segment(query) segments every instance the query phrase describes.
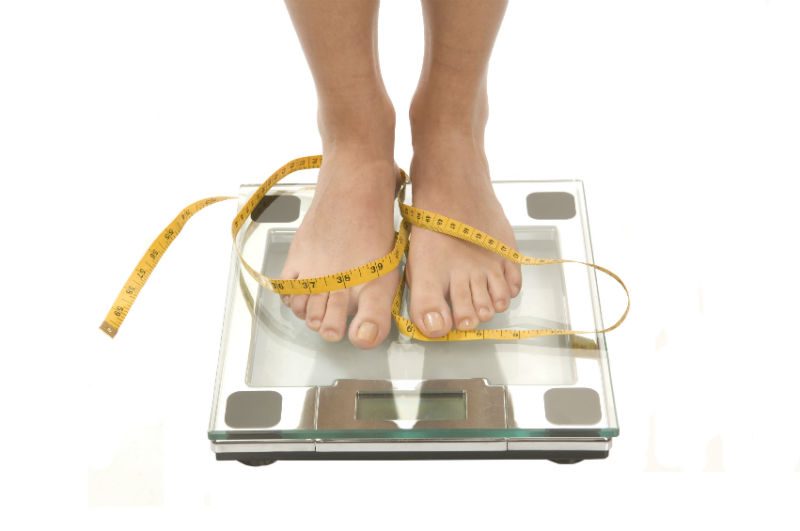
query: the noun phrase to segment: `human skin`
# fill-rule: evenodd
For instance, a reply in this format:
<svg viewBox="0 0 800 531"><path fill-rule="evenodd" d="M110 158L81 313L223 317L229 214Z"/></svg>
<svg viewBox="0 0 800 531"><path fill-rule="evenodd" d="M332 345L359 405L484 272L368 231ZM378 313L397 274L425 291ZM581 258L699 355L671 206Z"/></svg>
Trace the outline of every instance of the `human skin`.
<svg viewBox="0 0 800 531"><path fill-rule="evenodd" d="M393 158L396 115L380 74L377 41L378 0L285 0L314 80L318 101L318 126L324 149L315 197L293 240L282 274L282 278L312 277L348 269L388 253L394 242L393 212L398 170ZM422 0L425 29L425 52L419 81L409 111L414 152L410 168L414 205L461 220L513 245L515 236L493 191L484 146L484 132L488 116L487 74L490 56L507 4L507 0ZM414 324L429 337L441 337L454 328L468 330L506 310L522 286L519 266L469 243L414 226L411 233L406 273L410 292L409 315ZM401 273L396 270L363 285L328 293L283 297L296 316L328 341L339 341L346 335L356 347L371 348L381 343L391 329L391 304Z"/></svg>

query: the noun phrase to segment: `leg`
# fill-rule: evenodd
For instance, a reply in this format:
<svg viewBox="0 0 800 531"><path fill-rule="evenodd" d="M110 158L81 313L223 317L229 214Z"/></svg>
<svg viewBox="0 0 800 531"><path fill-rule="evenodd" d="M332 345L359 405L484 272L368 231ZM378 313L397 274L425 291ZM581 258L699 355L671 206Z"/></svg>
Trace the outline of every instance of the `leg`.
<svg viewBox="0 0 800 531"><path fill-rule="evenodd" d="M492 189L484 147L484 129L488 117L487 72L492 48L506 8L507 0L422 0L425 25L425 52L421 77L410 108L414 155L411 165L413 204L456 218L479 228L510 244L515 245L513 232ZM412 231L407 272L411 294L410 313L415 324L431 337L443 336L454 326L459 329L471 329L509 306L510 298L517 295L522 285L519 266L465 242L415 227Z"/></svg>
<svg viewBox="0 0 800 531"><path fill-rule="evenodd" d="M381 77L377 54L377 0L286 0L287 6L313 76L318 96L318 124L323 146L323 164L319 173L317 190L311 206L291 245L282 275L286 278L311 277L347 269L383 255L390 250L394 242L393 209L397 169L393 160L395 116ZM348 316L356 313L349 330L349 339L359 347L370 348L382 342L389 330L391 300L399 279L399 272L395 271L376 280L350 289L317 295L284 297L285 301L297 316L328 340L338 342L344 335Z"/></svg>

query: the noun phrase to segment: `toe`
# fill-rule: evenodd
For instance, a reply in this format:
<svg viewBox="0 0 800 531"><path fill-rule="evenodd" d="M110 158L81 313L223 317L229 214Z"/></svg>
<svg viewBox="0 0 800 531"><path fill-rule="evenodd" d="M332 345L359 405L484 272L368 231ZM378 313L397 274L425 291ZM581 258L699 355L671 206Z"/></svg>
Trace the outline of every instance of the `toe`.
<svg viewBox="0 0 800 531"><path fill-rule="evenodd" d="M290 300L289 304L292 311L299 319L306 319L306 308L309 297L308 295L293 295Z"/></svg>
<svg viewBox="0 0 800 531"><path fill-rule="evenodd" d="M367 283L360 291L358 297L358 309L350 325L348 334L350 342L357 347L365 349L373 348L385 339L391 327L391 307L398 277L394 275L389 275Z"/></svg>
<svg viewBox="0 0 800 531"><path fill-rule="evenodd" d="M453 321L457 329L462 330L469 330L476 327L479 320L473 302L473 298L470 285L470 278L468 272L454 271L451 276L450 285L450 299L452 310Z"/></svg>
<svg viewBox="0 0 800 531"><path fill-rule="evenodd" d="M322 321L324 317L328 298L328 294L326 291L325 293L317 294L310 296L306 308L306 323L309 328L316 331L320 328Z"/></svg>
<svg viewBox="0 0 800 531"><path fill-rule="evenodd" d="M444 295L447 286L431 278L415 276L410 291L410 301L409 308L412 321L419 330L428 337L441 337L447 334L452 328L452 319L449 308Z"/></svg>
<svg viewBox="0 0 800 531"><path fill-rule="evenodd" d="M325 340L334 342L341 340L344 335L347 314L349 294L349 290L338 290L329 293L325 311L320 328L320 334Z"/></svg>
<svg viewBox="0 0 800 531"><path fill-rule="evenodd" d="M285 264L284 267L280 274L280 279L295 279L299 277L299 272L293 268ZM292 296L288 295L281 295L281 300L286 306L291 308L291 304Z"/></svg>
<svg viewBox="0 0 800 531"><path fill-rule="evenodd" d="M504 311L508 308L510 299L510 289L503 273L501 270L495 270L487 272L488 287L490 295L493 302L495 311L500 312Z"/></svg>
<svg viewBox="0 0 800 531"><path fill-rule="evenodd" d="M477 273L472 275L470 282L473 305L481 322L489 321L495 315L494 304L488 291L488 281L486 275L481 273Z"/></svg>
<svg viewBox="0 0 800 531"><path fill-rule="evenodd" d="M521 291L522 281L521 266L509 260L504 260L504 273L506 281L510 289L510 294L512 298L516 297Z"/></svg>

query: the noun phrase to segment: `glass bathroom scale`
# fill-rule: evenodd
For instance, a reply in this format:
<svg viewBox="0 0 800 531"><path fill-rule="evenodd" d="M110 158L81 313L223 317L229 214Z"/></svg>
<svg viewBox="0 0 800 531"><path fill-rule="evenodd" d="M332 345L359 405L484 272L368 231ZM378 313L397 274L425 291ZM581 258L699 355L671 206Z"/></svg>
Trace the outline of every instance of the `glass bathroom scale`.
<svg viewBox="0 0 800 531"><path fill-rule="evenodd" d="M548 459L562 464L607 457L618 428L604 334L548 336L512 341L423 342L400 335L394 327L381 346L360 351L346 340L329 344L292 314L275 293L263 288L241 269L235 251L231 261L224 324L208 436L217 460L237 460L249 465L263 465L279 460L352 459L511 458ZM498 181L493 185L516 234L517 248L528 256L593 261L583 184L578 180ZM603 330L595 270L576 263L522 267L523 287L508 309L480 327L488 328ZM247 261L268 276L279 277L290 243L314 195L314 184L279 184L272 188L251 214L243 253ZM257 190L255 184L240 188L240 206Z"/></svg>

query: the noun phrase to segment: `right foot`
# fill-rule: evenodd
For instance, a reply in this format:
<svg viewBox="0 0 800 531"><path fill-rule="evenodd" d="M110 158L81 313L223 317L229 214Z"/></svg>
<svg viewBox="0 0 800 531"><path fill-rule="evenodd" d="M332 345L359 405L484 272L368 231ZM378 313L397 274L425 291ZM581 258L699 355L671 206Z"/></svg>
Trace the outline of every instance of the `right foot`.
<svg viewBox="0 0 800 531"><path fill-rule="evenodd" d="M320 112L320 128L323 139L323 162L319 172L318 183L312 203L293 239L281 276L285 278L315 277L350 269L388 253L394 245L394 206L398 169L393 160L394 116L392 112L373 113L364 108L363 119L367 121L357 125L340 117L332 119ZM308 327L316 331L327 341L339 341L347 334L351 343L360 348L373 348L385 339L391 327L391 305L400 277L397 269L376 279L352 288L311 295L283 296L283 300ZM354 314L354 318L347 329L347 319Z"/></svg>

